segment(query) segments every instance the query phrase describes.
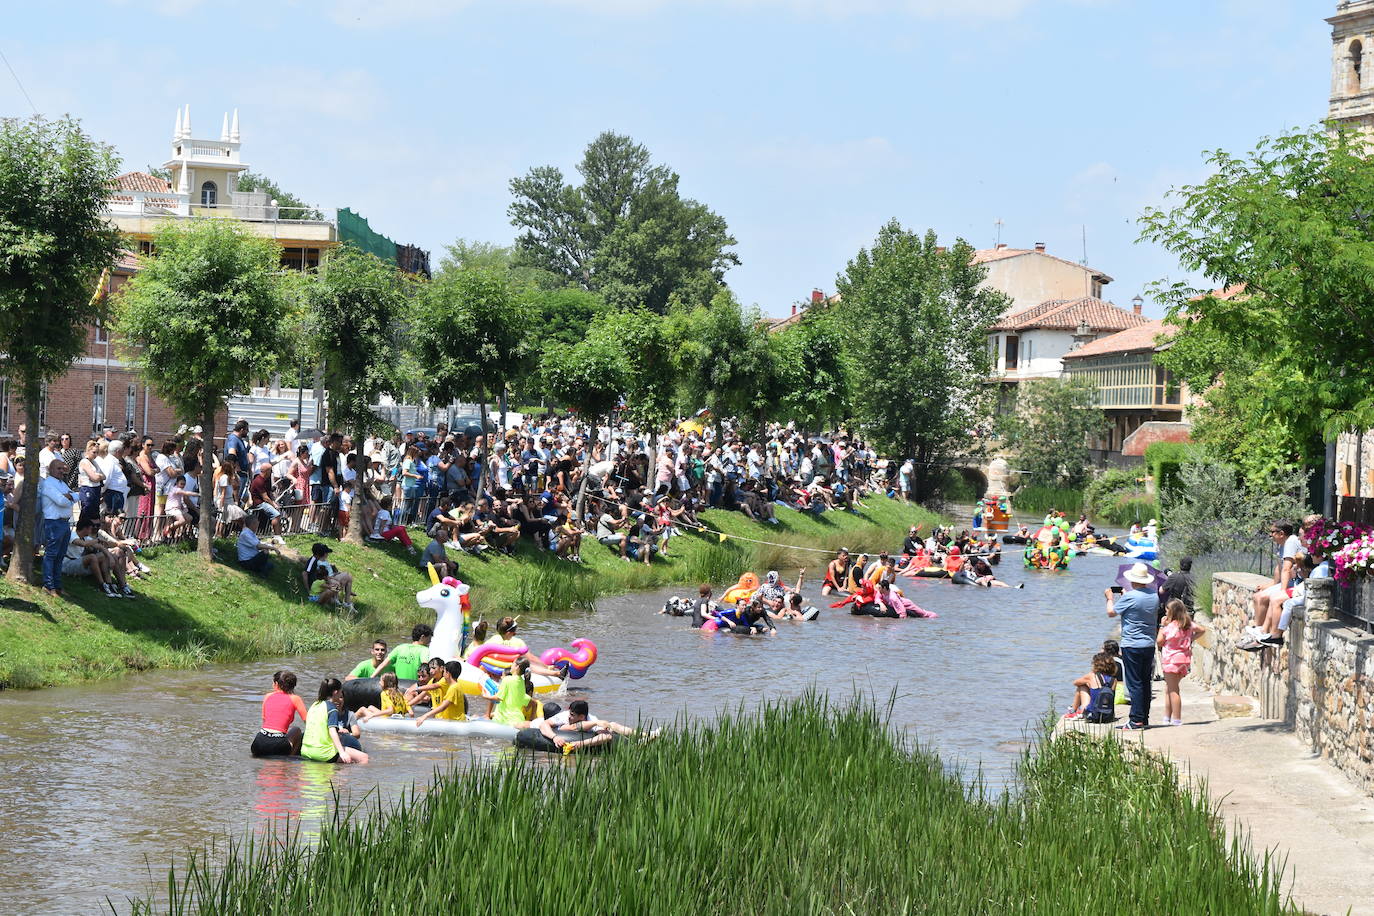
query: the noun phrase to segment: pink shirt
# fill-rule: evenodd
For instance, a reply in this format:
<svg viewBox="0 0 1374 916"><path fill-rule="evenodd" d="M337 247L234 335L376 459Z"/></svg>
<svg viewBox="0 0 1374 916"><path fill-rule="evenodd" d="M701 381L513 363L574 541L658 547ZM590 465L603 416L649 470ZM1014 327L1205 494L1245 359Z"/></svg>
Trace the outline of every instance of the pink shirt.
<svg viewBox="0 0 1374 916"><path fill-rule="evenodd" d="M1161 656L1161 664L1167 665L1176 664L1191 664L1192 656L1192 645L1194 629L1183 631L1176 622L1168 622L1162 630L1163 640Z"/></svg>
<svg viewBox="0 0 1374 916"><path fill-rule="evenodd" d="M262 728L282 733L286 732L290 726L295 715L299 712L298 704L303 708L303 701L296 695L274 690L274 692L265 696L262 706ZM302 712L302 719L306 718Z"/></svg>

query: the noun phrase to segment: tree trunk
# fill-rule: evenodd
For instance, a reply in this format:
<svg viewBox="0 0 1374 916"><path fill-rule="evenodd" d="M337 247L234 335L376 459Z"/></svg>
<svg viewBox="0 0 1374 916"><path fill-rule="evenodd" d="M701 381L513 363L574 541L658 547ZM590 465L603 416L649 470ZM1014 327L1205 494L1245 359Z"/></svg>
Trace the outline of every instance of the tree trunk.
<svg viewBox="0 0 1374 916"><path fill-rule="evenodd" d="M479 405L480 424L482 431L482 445L479 451L480 472L476 492L476 499L479 500L485 491L485 486L488 478L489 434L487 430L488 418L485 388L480 394Z"/></svg>
<svg viewBox="0 0 1374 916"><path fill-rule="evenodd" d="M508 391L505 385L503 384L499 402L500 416L500 427L501 441L505 441L505 435L507 431L507 419ZM1334 468L1334 460L1332 465Z"/></svg>
<svg viewBox="0 0 1374 916"><path fill-rule="evenodd" d="M204 433L200 456L200 466L197 487L199 498L199 519L197 539L197 554L208 563L212 561L212 537L214 524L213 511L214 490L213 467L213 434L215 418L215 406L208 406L201 422Z"/></svg>
<svg viewBox="0 0 1374 916"><path fill-rule="evenodd" d="M658 431L656 427L651 429L649 440L647 476L645 483L647 491L652 493L654 489L656 478L655 474L656 470L657 460Z"/></svg>
<svg viewBox="0 0 1374 916"><path fill-rule="evenodd" d="M362 509L370 489L365 480L366 470L371 468L363 449L367 437L360 429L355 435L355 488L350 507L347 529L340 535L341 540L353 544L363 545ZM342 494L343 468L342 460L339 471L338 490Z"/></svg>
<svg viewBox="0 0 1374 916"><path fill-rule="evenodd" d="M588 475L593 449L593 440L597 439L599 435L598 423L593 422L590 427L590 431L583 463L582 473L576 505L576 514L579 521L585 523L585 505L588 482ZM612 435L612 443L615 437Z"/></svg>
<svg viewBox="0 0 1374 916"><path fill-rule="evenodd" d="M25 462L24 483L16 513L15 540L11 564L6 575L11 581L33 583L35 535L39 522L38 490L40 479L38 464L39 449L34 445L44 437L37 423L42 388L35 386L24 386L24 410L29 432L28 441L25 446Z"/></svg>

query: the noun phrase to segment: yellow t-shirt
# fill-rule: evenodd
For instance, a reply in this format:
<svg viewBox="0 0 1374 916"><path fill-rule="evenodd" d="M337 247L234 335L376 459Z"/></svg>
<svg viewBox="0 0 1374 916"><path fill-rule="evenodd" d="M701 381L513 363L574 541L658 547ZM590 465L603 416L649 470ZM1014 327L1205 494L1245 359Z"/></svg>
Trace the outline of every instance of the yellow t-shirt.
<svg viewBox="0 0 1374 916"><path fill-rule="evenodd" d="M446 700L452 705L435 714L435 718L452 721L465 721L465 697L459 682L456 681L442 689L442 699L436 705Z"/></svg>
<svg viewBox="0 0 1374 916"><path fill-rule="evenodd" d="M381 709L384 714L408 715L410 712L410 708L403 695L397 691L394 701L390 692L384 691L381 697Z"/></svg>

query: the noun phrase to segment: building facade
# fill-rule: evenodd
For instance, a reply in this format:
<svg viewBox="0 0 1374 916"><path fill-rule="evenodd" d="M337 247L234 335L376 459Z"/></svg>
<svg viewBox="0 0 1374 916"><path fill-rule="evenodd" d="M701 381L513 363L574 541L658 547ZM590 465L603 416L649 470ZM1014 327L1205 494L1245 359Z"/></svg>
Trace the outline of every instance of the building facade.
<svg viewBox="0 0 1374 916"><path fill-rule="evenodd" d="M1326 20L1332 27L1332 83L1327 117L1336 126L1374 131L1374 0L1344 0L1338 4L1336 14Z"/></svg>
<svg viewBox="0 0 1374 916"><path fill-rule="evenodd" d="M1032 249L1014 249L1004 244L974 252L973 263L984 265L988 272L983 286L1000 291L1012 300L1007 315L1013 315L1049 301L1069 301L1086 298L1102 299L1106 286L1112 282L1111 277L1093 268L1049 254L1044 243L1036 243Z"/></svg>

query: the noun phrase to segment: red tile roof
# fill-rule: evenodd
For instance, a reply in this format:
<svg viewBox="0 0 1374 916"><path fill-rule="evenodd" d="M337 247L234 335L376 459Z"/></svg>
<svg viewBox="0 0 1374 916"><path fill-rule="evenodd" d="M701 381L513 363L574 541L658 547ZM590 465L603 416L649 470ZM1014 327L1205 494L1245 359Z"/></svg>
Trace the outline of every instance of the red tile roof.
<svg viewBox="0 0 1374 916"><path fill-rule="evenodd" d="M135 171L118 175L114 180L115 186L118 190L160 193L170 192L172 189L169 182L144 172Z"/></svg>
<svg viewBox="0 0 1374 916"><path fill-rule="evenodd" d="M1170 338L1178 329L1173 325L1166 325L1163 321L1154 320L1092 341L1080 348L1065 354L1063 360L1086 358L1113 354L1155 350L1158 338Z"/></svg>
<svg viewBox="0 0 1374 916"><path fill-rule="evenodd" d="M1083 270L1096 277L1101 278L1103 282L1111 282L1113 278L1103 272L1079 263L1070 261L1050 254L1040 249L1025 249L996 248L977 250L972 259L972 263L986 263L1031 254L1046 257Z"/></svg>
<svg viewBox="0 0 1374 916"><path fill-rule="evenodd" d="M1037 329L1075 330L1082 321L1095 331L1118 331L1144 324L1147 320L1143 316L1091 296L1070 300L1050 300L1024 310L1007 315L990 329L994 331L1020 331Z"/></svg>

